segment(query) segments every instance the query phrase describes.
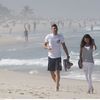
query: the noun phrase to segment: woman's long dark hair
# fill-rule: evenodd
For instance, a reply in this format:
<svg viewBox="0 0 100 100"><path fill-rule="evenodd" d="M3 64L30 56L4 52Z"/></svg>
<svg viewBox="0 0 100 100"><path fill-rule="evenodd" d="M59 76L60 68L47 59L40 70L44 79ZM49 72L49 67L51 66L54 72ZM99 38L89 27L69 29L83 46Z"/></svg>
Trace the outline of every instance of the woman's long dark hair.
<svg viewBox="0 0 100 100"><path fill-rule="evenodd" d="M80 48L84 47L86 44L87 43L83 40L86 38L88 38L90 42L89 43L90 46L93 47L93 41L92 37L88 34L85 34L82 39L81 41Z"/></svg>

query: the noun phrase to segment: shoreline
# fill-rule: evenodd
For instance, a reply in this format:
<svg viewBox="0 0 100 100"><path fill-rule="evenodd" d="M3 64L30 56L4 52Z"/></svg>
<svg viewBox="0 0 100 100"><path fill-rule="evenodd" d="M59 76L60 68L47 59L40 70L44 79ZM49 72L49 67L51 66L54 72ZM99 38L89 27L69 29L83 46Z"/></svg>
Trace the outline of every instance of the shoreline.
<svg viewBox="0 0 100 100"><path fill-rule="evenodd" d="M55 85L51 79L51 77L48 72L48 74L46 76L42 74L29 74L23 73L12 71L4 70L0 70L0 98L15 99L88 99L95 99L100 98L100 82L93 82L94 86L94 94L87 94L87 85L86 81L79 80L67 79L62 79L61 77L60 85L60 89L57 93L55 90Z"/></svg>

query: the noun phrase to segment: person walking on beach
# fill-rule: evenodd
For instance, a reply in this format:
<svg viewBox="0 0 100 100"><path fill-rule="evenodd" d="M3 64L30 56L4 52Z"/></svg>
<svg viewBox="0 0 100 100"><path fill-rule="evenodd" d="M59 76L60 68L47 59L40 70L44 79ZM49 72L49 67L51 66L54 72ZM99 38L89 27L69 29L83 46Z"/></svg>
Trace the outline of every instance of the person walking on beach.
<svg viewBox="0 0 100 100"><path fill-rule="evenodd" d="M25 37L25 41L28 41L28 31L25 27L24 35Z"/></svg>
<svg viewBox="0 0 100 100"><path fill-rule="evenodd" d="M52 24L54 25L51 25L51 30L52 32L45 37L44 48L48 49L48 71L50 71L51 75L52 78L55 83L56 87L56 91L60 90L59 89L60 83L60 71L62 70L61 61L61 44L66 54L68 60L69 58L69 54L66 46L64 41L64 37L60 34L58 34L58 28L56 24Z"/></svg>
<svg viewBox="0 0 100 100"><path fill-rule="evenodd" d="M96 51L96 46L94 40L93 38L92 40L92 38L89 34L85 34L82 39L81 41L80 48L80 58L82 65L82 67L84 71L85 75L88 85L88 93L93 93L94 90L92 82L92 74L94 65L93 52L95 49Z"/></svg>

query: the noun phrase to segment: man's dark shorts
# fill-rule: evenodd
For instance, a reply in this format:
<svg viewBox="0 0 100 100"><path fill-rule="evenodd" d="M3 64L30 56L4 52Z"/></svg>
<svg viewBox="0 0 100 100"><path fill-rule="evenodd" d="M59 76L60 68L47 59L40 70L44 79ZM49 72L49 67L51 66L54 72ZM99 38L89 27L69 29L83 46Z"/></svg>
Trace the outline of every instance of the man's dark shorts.
<svg viewBox="0 0 100 100"><path fill-rule="evenodd" d="M61 61L61 57L57 58L52 58L48 57L48 71L54 71L58 70L61 71L62 69Z"/></svg>

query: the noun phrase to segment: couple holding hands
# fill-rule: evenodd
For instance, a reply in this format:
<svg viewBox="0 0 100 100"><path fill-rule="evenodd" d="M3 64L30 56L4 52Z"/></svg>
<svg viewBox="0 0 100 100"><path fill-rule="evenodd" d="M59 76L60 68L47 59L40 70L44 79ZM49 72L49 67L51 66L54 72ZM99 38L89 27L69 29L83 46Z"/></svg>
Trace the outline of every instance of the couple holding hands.
<svg viewBox="0 0 100 100"><path fill-rule="evenodd" d="M68 51L68 50L65 43L63 35L59 34L58 33L58 28L56 24L54 24L51 26L51 30L52 32L45 37L44 44L44 48L48 50L48 71L50 71L51 75L52 78L55 83L56 87L56 91L59 91L60 83L60 71L62 70L61 61L61 45L67 57L67 61L66 59L63 60L63 63L66 67L66 62L67 62L67 66L70 68L73 64L69 62L70 57ZM88 93L93 93L94 87L93 89L92 78L92 74L94 65L93 52L95 49L96 51L96 46L94 41L90 35L89 34L85 34L82 39L80 45L80 57L79 55L80 60L78 61L79 67L83 69L86 77L87 83L88 81Z"/></svg>

